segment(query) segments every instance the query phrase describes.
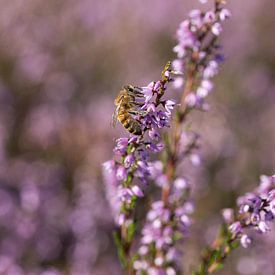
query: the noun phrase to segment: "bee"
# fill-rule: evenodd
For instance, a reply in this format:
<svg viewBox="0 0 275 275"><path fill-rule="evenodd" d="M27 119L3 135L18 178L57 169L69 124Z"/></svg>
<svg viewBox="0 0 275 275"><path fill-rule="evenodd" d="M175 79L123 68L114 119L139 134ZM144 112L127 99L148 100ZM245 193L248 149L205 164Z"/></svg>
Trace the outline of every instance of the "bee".
<svg viewBox="0 0 275 275"><path fill-rule="evenodd" d="M140 88L130 85L128 85L123 87L123 88L119 93L114 102L114 103L116 107L113 116L113 125L115 126L117 120L131 133L135 135L140 135L142 134L142 130L141 123L132 116L134 115L141 114L137 107L142 105L135 100L138 98L140 98L144 96Z"/></svg>

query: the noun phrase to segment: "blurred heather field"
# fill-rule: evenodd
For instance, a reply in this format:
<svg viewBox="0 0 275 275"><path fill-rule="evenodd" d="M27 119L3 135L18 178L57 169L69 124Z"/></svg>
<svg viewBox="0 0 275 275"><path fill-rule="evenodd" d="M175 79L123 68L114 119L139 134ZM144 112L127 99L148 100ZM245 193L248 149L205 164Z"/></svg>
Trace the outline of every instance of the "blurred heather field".
<svg viewBox="0 0 275 275"><path fill-rule="evenodd" d="M120 125L115 130L110 126L114 99L121 86L128 83L143 86L158 78L161 70L166 61L174 58L172 49L175 44L175 31L190 9L196 7L197 1L174 0L170 1L85 0L79 1L66 0L54 1L16 0L2 1L0 12L0 274L41 274L46 275L69 274L121 274L119 264L112 238L113 222L105 195L101 175L101 163L112 156L113 139L126 132ZM192 116L192 127L199 130L202 138L202 163L198 172L186 175L194 185L197 210L191 236L183 248L186 274L199 258L199 249L213 240L220 219L220 208L233 207L236 197L257 186L259 175L274 173L275 159L275 41L273 36L275 28L274 8L275 4L272 0L245 0L228 3L233 16L227 23L222 39L226 60L216 81L216 88L210 99L211 110L207 113L197 113ZM274 232L264 236L255 236L257 241L249 251L241 248L230 257L225 268L220 274L275 274L275 237ZM185 165L182 170L186 176Z"/></svg>

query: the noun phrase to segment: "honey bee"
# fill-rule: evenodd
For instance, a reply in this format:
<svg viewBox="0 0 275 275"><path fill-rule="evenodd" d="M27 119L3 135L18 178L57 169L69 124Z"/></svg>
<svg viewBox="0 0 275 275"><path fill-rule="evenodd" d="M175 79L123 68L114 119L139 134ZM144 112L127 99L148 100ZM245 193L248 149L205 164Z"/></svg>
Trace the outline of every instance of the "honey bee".
<svg viewBox="0 0 275 275"><path fill-rule="evenodd" d="M128 85L123 87L123 88L119 93L114 102L116 107L113 116L113 125L115 126L116 121L118 120L124 127L126 129L131 133L135 135L140 135L142 134L142 130L141 123L132 116L134 115L141 114L141 113L138 108L138 106L142 105L135 100L139 98L143 97L143 93L141 93L141 89L137 87L130 85Z"/></svg>

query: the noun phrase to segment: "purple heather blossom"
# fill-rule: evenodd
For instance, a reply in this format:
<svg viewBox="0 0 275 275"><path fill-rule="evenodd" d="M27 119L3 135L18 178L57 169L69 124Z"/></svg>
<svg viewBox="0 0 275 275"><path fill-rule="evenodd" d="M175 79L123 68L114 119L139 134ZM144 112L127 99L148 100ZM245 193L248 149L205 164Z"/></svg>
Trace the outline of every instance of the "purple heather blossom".
<svg viewBox="0 0 275 275"><path fill-rule="evenodd" d="M252 192L248 193L243 196L238 198L237 202L239 207L239 212L236 219L232 224L232 214L233 210L227 209L223 210L223 215L227 223L230 222L229 229L234 237L240 238L240 241L243 247L247 247L251 242L250 237L246 234L247 228L253 228L259 233L265 234L271 230L269 224L275 217L274 213L275 191L275 176L269 177L264 175L260 177L260 183L259 187ZM230 210L230 218L227 217L229 212Z"/></svg>
<svg viewBox="0 0 275 275"><path fill-rule="evenodd" d="M141 124L143 131L143 136L132 136L128 137L118 138L114 149L114 156L113 160L105 162L103 166L104 174L107 190L112 189L107 192L110 199L111 193L117 198L110 200L115 216L116 222L121 225L126 220L125 216L130 215L130 212L124 213L126 209L133 207L133 200L144 196L144 189L148 183L149 175L150 177L149 158L150 153L158 153L164 149L164 144L160 140L160 129L170 126L171 113L176 104L174 100L168 99L161 102L161 98L167 88L167 83L172 81L169 67L163 73L161 81L151 82L146 86L139 89L143 94L143 98L139 98L140 110L140 114L133 117ZM138 179L142 185L133 184L133 179Z"/></svg>
<svg viewBox="0 0 275 275"><path fill-rule="evenodd" d="M222 31L222 27L221 23L231 15L229 10L219 7L214 10L210 10L203 13L203 12L197 9L193 10L189 13L189 18L181 23L177 32L177 36L178 44L174 47L174 51L177 55L177 59L172 62L173 69L182 73L182 75L177 75L174 84L175 88L181 88L185 84L183 79L185 70L185 64L196 63L198 67L198 71L194 72L196 80L193 91L186 96L185 101L189 108L194 108L205 109L204 98L207 97L213 88L213 84L211 80L218 72L218 61L222 60L217 52L218 46L215 41L206 45L203 41L202 37L208 37L211 42L216 40L213 38L220 35ZM199 1L202 3L206 3L208 1Z"/></svg>
<svg viewBox="0 0 275 275"><path fill-rule="evenodd" d="M169 206L164 204L164 202L160 200L152 203L151 208L147 214L145 226L143 227L142 232L141 244L138 250L138 257L134 264L134 268L139 272L145 271L149 274L148 270L152 269L156 266L165 273L169 267L171 274L178 269L178 261L180 258L180 253L176 247L180 240L187 236L189 227L192 222L189 216L193 211L192 201L182 200L179 194L183 194L189 186L184 178L178 178L174 180L173 189L175 191L170 193ZM154 174L157 176L156 184L159 185L157 181L165 175L159 175L158 172ZM179 239L176 242L175 239Z"/></svg>

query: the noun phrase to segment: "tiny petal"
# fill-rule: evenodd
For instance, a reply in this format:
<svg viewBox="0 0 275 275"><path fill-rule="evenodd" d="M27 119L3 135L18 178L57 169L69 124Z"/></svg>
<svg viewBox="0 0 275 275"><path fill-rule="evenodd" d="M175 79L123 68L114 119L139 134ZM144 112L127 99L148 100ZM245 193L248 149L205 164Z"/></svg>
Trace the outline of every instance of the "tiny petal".
<svg viewBox="0 0 275 275"><path fill-rule="evenodd" d="M230 225L229 230L233 233L231 234L237 235L237 234L241 233L242 229L241 223L238 221Z"/></svg>
<svg viewBox="0 0 275 275"><path fill-rule="evenodd" d="M136 195L138 197L143 197L144 195L143 191L141 190L139 186L135 185L131 188L131 189L134 195Z"/></svg>
<svg viewBox="0 0 275 275"><path fill-rule="evenodd" d="M154 262L156 266L162 266L164 262L164 259L161 257L156 257Z"/></svg>
<svg viewBox="0 0 275 275"><path fill-rule="evenodd" d="M184 82L183 78L181 77L176 77L174 80L173 85L175 89L181 88L183 86Z"/></svg>
<svg viewBox="0 0 275 275"><path fill-rule="evenodd" d="M215 13L213 11L210 11L206 12L206 13L203 19L204 23L210 23L214 22L215 18Z"/></svg>
<svg viewBox="0 0 275 275"><path fill-rule="evenodd" d="M262 221L260 221L258 225L259 230L263 233L265 233L269 231L270 231L270 229L267 224L266 222Z"/></svg>
<svg viewBox="0 0 275 275"><path fill-rule="evenodd" d="M185 100L186 104L190 107L194 107L196 105L197 101L196 95L193 93L189 93L185 98Z"/></svg>
<svg viewBox="0 0 275 275"><path fill-rule="evenodd" d="M115 164L114 160L109 160L103 163L103 168L108 172L112 172L115 166Z"/></svg>
<svg viewBox="0 0 275 275"><path fill-rule="evenodd" d="M117 180L125 180L127 177L126 169L122 166L119 166L116 173Z"/></svg>
<svg viewBox="0 0 275 275"><path fill-rule="evenodd" d="M199 156L200 155L195 154L191 154L190 156L190 160L193 165L195 166L199 166L201 164L201 160Z"/></svg>
<svg viewBox="0 0 275 275"><path fill-rule="evenodd" d="M134 155L132 154L128 155L127 155L124 160L124 164L125 168L127 168L131 167L135 160Z"/></svg>
<svg viewBox="0 0 275 275"><path fill-rule="evenodd" d="M123 223L124 225L124 223L126 219L125 214L123 214L121 213L118 218L118 224L120 227Z"/></svg>
<svg viewBox="0 0 275 275"><path fill-rule="evenodd" d="M176 270L174 268L170 267L169 266L166 270L166 274L169 275L176 275Z"/></svg>
<svg viewBox="0 0 275 275"><path fill-rule="evenodd" d="M222 9L220 12L219 16L221 21L223 21L230 17L231 17L231 12L227 9Z"/></svg>
<svg viewBox="0 0 275 275"><path fill-rule="evenodd" d="M148 246L142 245L144 246L142 246L138 249L138 253L141 255L146 255L147 254L149 250Z"/></svg>
<svg viewBox="0 0 275 275"><path fill-rule="evenodd" d="M247 248L251 243L251 239L245 234L243 234L240 240L241 244L244 248Z"/></svg>
<svg viewBox="0 0 275 275"><path fill-rule="evenodd" d="M165 109L166 109L168 114L171 114L171 110L173 110L175 105L175 101L173 100L167 100L165 103Z"/></svg>
<svg viewBox="0 0 275 275"><path fill-rule="evenodd" d="M222 212L223 217L225 221L225 222L229 224L233 222L234 218L234 214L233 209L229 208L225 208L227 209L223 209Z"/></svg>
<svg viewBox="0 0 275 275"><path fill-rule="evenodd" d="M203 87L199 87L197 90L197 94L200 98L204 98L208 95L209 91Z"/></svg>
<svg viewBox="0 0 275 275"><path fill-rule="evenodd" d="M185 179L181 178L177 178L174 182L174 185L176 189L182 190L187 188L188 186L188 185Z"/></svg>
<svg viewBox="0 0 275 275"><path fill-rule="evenodd" d="M222 27L220 23L216 23L212 26L211 30L214 35L219 36L222 31Z"/></svg>
<svg viewBox="0 0 275 275"><path fill-rule="evenodd" d="M150 129L148 133L150 138L156 140L158 140L160 137L160 135L158 131L154 128Z"/></svg>

